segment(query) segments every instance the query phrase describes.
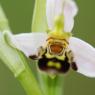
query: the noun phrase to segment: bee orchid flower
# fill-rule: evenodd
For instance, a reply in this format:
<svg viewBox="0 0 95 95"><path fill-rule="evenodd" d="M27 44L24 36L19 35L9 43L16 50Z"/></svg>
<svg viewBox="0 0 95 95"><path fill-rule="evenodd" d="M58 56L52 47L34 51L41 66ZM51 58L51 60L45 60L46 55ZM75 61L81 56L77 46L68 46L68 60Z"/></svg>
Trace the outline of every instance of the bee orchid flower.
<svg viewBox="0 0 95 95"><path fill-rule="evenodd" d="M79 38L73 37L71 32L73 28L74 24L74 18L76 15L78 11L77 5L76 4L74 0L47 0L46 7L46 12L48 27L49 30L47 34L47 32L27 33L26 33L14 35L10 33L6 32L5 35L7 36L7 40L12 42L9 42L9 44L15 48L16 48L23 52L26 56L31 58L32 59L38 60L38 67L42 72L46 72L54 75L59 74L63 74L67 73L70 69L71 68L75 71L80 73L86 76L91 77L95 77L95 59L94 61L95 53L95 48Z"/></svg>

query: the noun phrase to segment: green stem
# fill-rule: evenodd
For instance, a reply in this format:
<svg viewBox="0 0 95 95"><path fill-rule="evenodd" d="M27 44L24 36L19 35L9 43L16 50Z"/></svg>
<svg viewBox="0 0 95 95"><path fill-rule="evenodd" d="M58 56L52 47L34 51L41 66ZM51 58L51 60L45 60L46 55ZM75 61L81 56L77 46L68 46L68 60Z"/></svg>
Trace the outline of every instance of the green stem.
<svg viewBox="0 0 95 95"><path fill-rule="evenodd" d="M39 76L40 86L44 94L45 95L63 95L64 90L63 86L64 88L64 77L62 76L57 76L53 79L46 74L44 72L44 74L40 72L39 71Z"/></svg>
<svg viewBox="0 0 95 95"><path fill-rule="evenodd" d="M55 85L56 87L55 80L57 79L51 79L48 75L48 74L40 72L38 73L39 75L38 74L40 85L40 86L44 94L45 95L56 95L54 94L55 90Z"/></svg>
<svg viewBox="0 0 95 95"><path fill-rule="evenodd" d="M64 80L63 76L57 76L53 79L48 76L47 80L48 78L48 82L46 84L48 87L48 94L46 95L63 95L63 91L64 81L62 80Z"/></svg>
<svg viewBox="0 0 95 95"><path fill-rule="evenodd" d="M28 64L28 61L26 57L23 59L24 55L20 54L20 56L24 62L23 63L25 67L25 70L22 72L17 76L16 77L26 92L27 95L43 95L43 93L42 93L36 78L30 68Z"/></svg>
<svg viewBox="0 0 95 95"><path fill-rule="evenodd" d="M56 82L55 84L56 79L51 79L49 76L48 79L48 95L55 95L55 90Z"/></svg>
<svg viewBox="0 0 95 95"><path fill-rule="evenodd" d="M31 73L29 69L27 68L25 71L20 74L17 78L23 87L27 94L28 95L42 95L40 88L38 86L37 82L34 77Z"/></svg>
<svg viewBox="0 0 95 95"><path fill-rule="evenodd" d="M40 86L44 94L44 95L48 95L48 75L39 71L38 72L38 78Z"/></svg>
<svg viewBox="0 0 95 95"><path fill-rule="evenodd" d="M56 77L56 83L55 90L55 94L53 95L64 95L64 76L60 76L60 75Z"/></svg>

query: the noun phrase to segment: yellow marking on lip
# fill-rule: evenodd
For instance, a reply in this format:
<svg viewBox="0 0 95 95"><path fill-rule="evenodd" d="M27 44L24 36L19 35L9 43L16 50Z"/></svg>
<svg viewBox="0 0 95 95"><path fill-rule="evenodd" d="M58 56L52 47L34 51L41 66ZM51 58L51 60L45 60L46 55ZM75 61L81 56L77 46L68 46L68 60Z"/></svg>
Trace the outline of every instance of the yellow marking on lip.
<svg viewBox="0 0 95 95"><path fill-rule="evenodd" d="M62 56L56 55L52 55L49 53L47 53L45 54L46 58L55 58L62 61L65 59L65 55L60 55Z"/></svg>
<svg viewBox="0 0 95 95"><path fill-rule="evenodd" d="M56 56L49 54L51 53L47 53L45 54L46 58L54 58Z"/></svg>
<svg viewBox="0 0 95 95"><path fill-rule="evenodd" d="M48 62L47 66L51 67L55 67L56 69L60 69L61 68L61 64L59 62L55 62L49 61L51 62Z"/></svg>
<svg viewBox="0 0 95 95"><path fill-rule="evenodd" d="M60 63L56 63L55 65L57 69L60 69L61 68L61 64Z"/></svg>
<svg viewBox="0 0 95 95"><path fill-rule="evenodd" d="M52 39L52 41L57 39L53 37L49 37L46 41L51 41ZM69 43L66 39L62 38L64 39L59 38L58 40L66 42L68 45Z"/></svg>
<svg viewBox="0 0 95 95"><path fill-rule="evenodd" d="M50 67L54 66L54 64L52 61L48 62L47 66L48 65Z"/></svg>
<svg viewBox="0 0 95 95"><path fill-rule="evenodd" d="M65 55L61 55L63 56L56 56L57 59L63 61L64 61L65 57Z"/></svg>

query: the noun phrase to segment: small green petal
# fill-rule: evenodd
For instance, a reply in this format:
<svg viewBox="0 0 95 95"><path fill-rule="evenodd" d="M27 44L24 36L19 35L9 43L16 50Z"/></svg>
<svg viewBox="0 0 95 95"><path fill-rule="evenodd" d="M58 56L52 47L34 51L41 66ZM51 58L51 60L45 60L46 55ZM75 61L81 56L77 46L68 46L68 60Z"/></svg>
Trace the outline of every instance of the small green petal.
<svg viewBox="0 0 95 95"><path fill-rule="evenodd" d="M46 31L48 26L47 27L46 13L46 0L35 0L35 4L33 16L32 25L32 29L31 30L35 32L43 32L41 31L45 32Z"/></svg>

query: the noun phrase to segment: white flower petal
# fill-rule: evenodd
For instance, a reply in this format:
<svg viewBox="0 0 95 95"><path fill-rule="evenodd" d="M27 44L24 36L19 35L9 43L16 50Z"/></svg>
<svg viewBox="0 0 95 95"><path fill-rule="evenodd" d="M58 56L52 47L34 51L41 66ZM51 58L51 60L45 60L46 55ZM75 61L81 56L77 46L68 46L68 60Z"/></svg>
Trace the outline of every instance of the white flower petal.
<svg viewBox="0 0 95 95"><path fill-rule="evenodd" d="M78 68L78 72L86 76L91 77L95 77L95 48L90 45L87 43L77 38L71 37L70 39L70 43L69 48L73 51L74 55L74 60L76 63Z"/></svg>
<svg viewBox="0 0 95 95"><path fill-rule="evenodd" d="M54 24L54 20L56 16L60 15L62 12L63 7L62 9L64 0L47 0L46 7L46 12L48 25L50 29L53 29Z"/></svg>
<svg viewBox="0 0 95 95"><path fill-rule="evenodd" d="M65 0L64 5L64 31L67 32L71 32L73 28L74 24L74 18L76 15L78 11L78 9L76 3L75 4L74 0Z"/></svg>
<svg viewBox="0 0 95 95"><path fill-rule="evenodd" d="M65 0L64 5L64 14L65 16L72 17L76 16L77 12L78 12L78 8L74 0Z"/></svg>
<svg viewBox="0 0 95 95"><path fill-rule="evenodd" d="M41 33L26 33L15 35L12 37L12 41L17 48L23 52L24 52L25 55L28 56L39 54L38 53L39 48L45 44L47 37L47 33L43 33L45 32Z"/></svg>
<svg viewBox="0 0 95 95"><path fill-rule="evenodd" d="M64 31L67 32L71 32L73 28L74 24L74 18L76 15L78 11L78 9L76 3L75 4L74 0L65 0L64 5L64 25L65 23L64 27Z"/></svg>
<svg viewBox="0 0 95 95"><path fill-rule="evenodd" d="M65 17L65 21L63 22L65 22L64 29L65 32L71 32L73 28L74 24L74 19L72 18Z"/></svg>
<svg viewBox="0 0 95 95"><path fill-rule="evenodd" d="M63 13L64 17L64 27L65 25L64 30L66 32L71 32L73 28L74 24L74 17L77 13L78 9L76 3L75 4L74 0L47 0L46 11L48 25L50 29L53 29L54 25L54 20L56 16L61 16L59 15Z"/></svg>

